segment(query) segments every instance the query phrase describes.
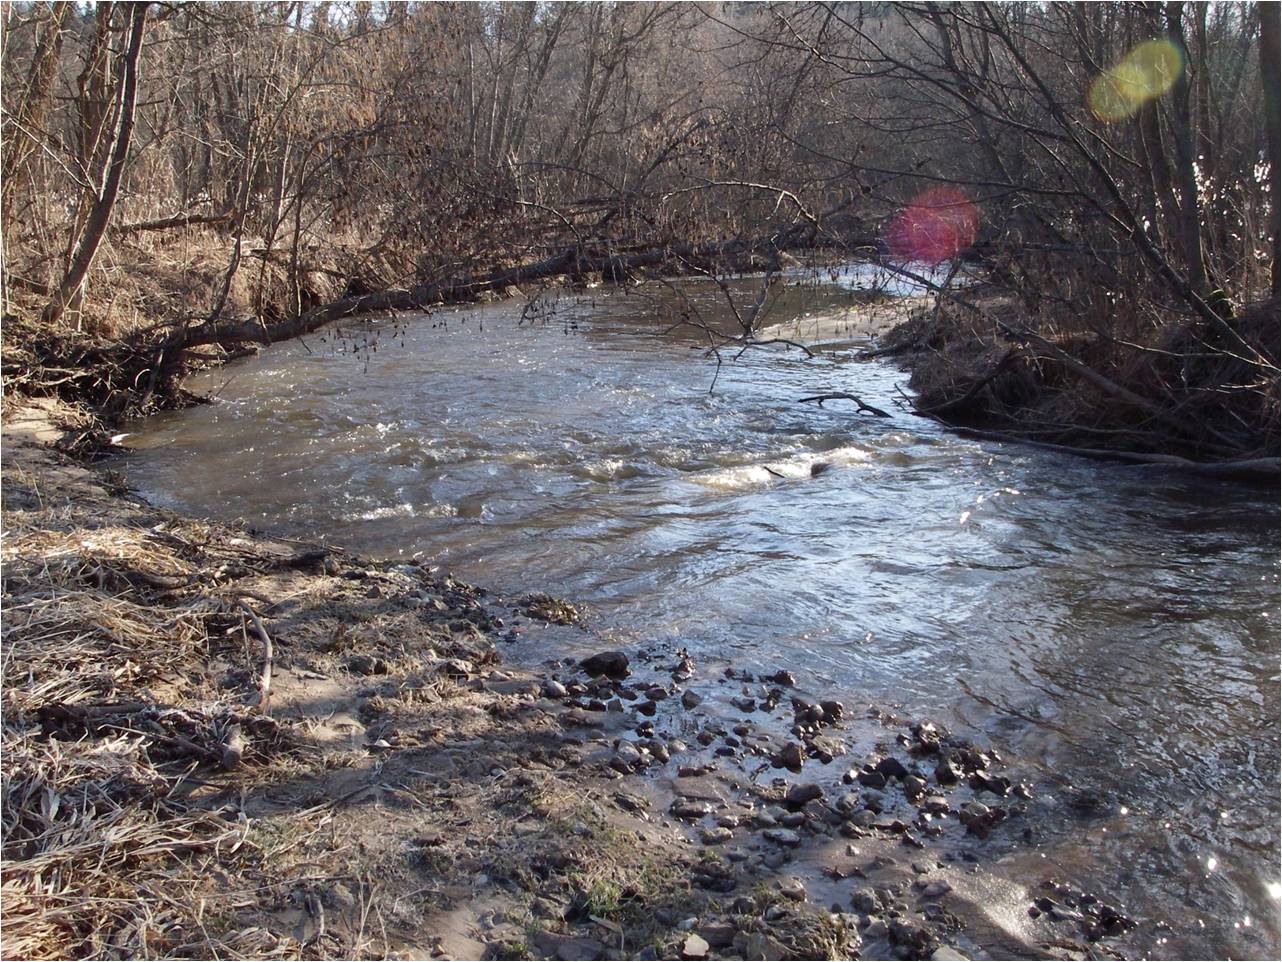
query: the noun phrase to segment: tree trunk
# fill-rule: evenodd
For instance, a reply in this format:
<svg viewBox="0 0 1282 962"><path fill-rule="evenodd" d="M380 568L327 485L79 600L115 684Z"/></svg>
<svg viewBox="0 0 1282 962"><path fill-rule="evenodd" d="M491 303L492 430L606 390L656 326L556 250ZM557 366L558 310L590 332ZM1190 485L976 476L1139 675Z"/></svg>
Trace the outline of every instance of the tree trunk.
<svg viewBox="0 0 1282 962"><path fill-rule="evenodd" d="M76 245L66 272L41 317L47 323L57 323L86 277L100 246L117 199L134 127L137 92L138 66L146 21L147 1L130 4L130 22L127 46L123 56L118 84L118 122L106 177L93 205Z"/></svg>
<svg viewBox="0 0 1282 962"><path fill-rule="evenodd" d="M1260 50L1261 78L1263 86L1268 156L1270 168L1270 230L1272 243L1271 287L1275 295L1279 291L1282 262L1279 231L1279 215L1282 210L1282 198L1279 194L1281 158L1279 139L1279 20L1279 4L1271 2L1259 2L1257 8L1259 13L1261 30Z"/></svg>
<svg viewBox="0 0 1282 962"><path fill-rule="evenodd" d="M11 205L19 187L27 174L27 161L35 150L43 125L62 44L66 19L71 7L70 2L59 2L53 5L49 18L39 37L33 57L33 69L15 114L20 128L5 138L0 187L0 204L11 223L13 216Z"/></svg>
<svg viewBox="0 0 1282 962"><path fill-rule="evenodd" d="M1184 63L1173 87L1173 123L1176 154L1176 170L1181 202L1179 233L1187 279L1190 287L1200 296L1206 297L1208 290L1201 240L1201 221L1196 172L1195 139L1192 121L1190 72L1193 68L1182 22L1183 4L1175 0L1166 5L1166 14L1171 41L1179 48Z"/></svg>

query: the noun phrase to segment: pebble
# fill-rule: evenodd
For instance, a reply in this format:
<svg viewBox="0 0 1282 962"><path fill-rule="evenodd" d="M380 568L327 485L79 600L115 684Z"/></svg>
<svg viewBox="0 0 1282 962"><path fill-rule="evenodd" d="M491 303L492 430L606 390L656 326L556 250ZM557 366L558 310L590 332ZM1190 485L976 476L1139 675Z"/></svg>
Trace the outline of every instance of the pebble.
<svg viewBox="0 0 1282 962"><path fill-rule="evenodd" d="M706 845L710 845L721 844L732 839L733 833L730 828L724 827L706 828L701 834L701 840Z"/></svg>
<svg viewBox="0 0 1282 962"><path fill-rule="evenodd" d="M793 742L788 742L770 759L775 767L781 767L796 772L801 771L804 761L804 756L801 746Z"/></svg>
<svg viewBox="0 0 1282 962"><path fill-rule="evenodd" d="M806 890L804 885L801 880L794 877L783 879L778 883L780 893L785 897L794 901L802 902L806 900Z"/></svg>
<svg viewBox="0 0 1282 962"><path fill-rule="evenodd" d="M886 776L879 771L873 770L871 771L865 770L857 773L856 779L861 785L872 788L883 788L886 784Z"/></svg>
<svg viewBox="0 0 1282 962"><path fill-rule="evenodd" d="M810 801L823 798L825 793L822 787L814 783L806 783L792 786L788 791L786 797L786 804L793 808L800 808Z"/></svg>
<svg viewBox="0 0 1282 962"><path fill-rule="evenodd" d="M697 934L691 934L682 942L681 953L682 958L694 960L707 958L710 949L709 944L706 940Z"/></svg>
<svg viewBox="0 0 1282 962"><path fill-rule="evenodd" d="M642 763L643 757L641 752L630 742L625 740L620 742L610 762L612 768L623 773L628 773Z"/></svg>
<svg viewBox="0 0 1282 962"><path fill-rule="evenodd" d="M617 651L604 651L591 656L580 662L580 666L584 672L592 676L603 676L620 679L626 677L629 672L629 659L625 653Z"/></svg>
<svg viewBox="0 0 1282 962"><path fill-rule="evenodd" d="M734 925L728 922L709 922L699 927L698 933L712 948L724 948L732 945L737 931Z"/></svg>
<svg viewBox="0 0 1282 962"><path fill-rule="evenodd" d="M703 700L701 696L691 690L686 690L681 697L681 705L688 710L695 709Z"/></svg>
<svg viewBox="0 0 1282 962"><path fill-rule="evenodd" d="M552 699L562 699L568 696L568 691L565 685L554 679L546 679L542 685L542 692L545 697Z"/></svg>
<svg viewBox="0 0 1282 962"><path fill-rule="evenodd" d="M936 879L926 884L921 893L921 897L927 899L938 898L946 894L952 890L952 886L947 881L940 879Z"/></svg>
<svg viewBox="0 0 1282 962"><path fill-rule="evenodd" d="M899 759L893 756L889 756L880 760L875 767L876 771L880 773L887 779L895 777L902 778L908 776L910 772Z"/></svg>
<svg viewBox="0 0 1282 962"><path fill-rule="evenodd" d="M795 831L785 828L771 828L763 832L763 837L777 844L788 847L794 847L799 845L801 841L800 837Z"/></svg>

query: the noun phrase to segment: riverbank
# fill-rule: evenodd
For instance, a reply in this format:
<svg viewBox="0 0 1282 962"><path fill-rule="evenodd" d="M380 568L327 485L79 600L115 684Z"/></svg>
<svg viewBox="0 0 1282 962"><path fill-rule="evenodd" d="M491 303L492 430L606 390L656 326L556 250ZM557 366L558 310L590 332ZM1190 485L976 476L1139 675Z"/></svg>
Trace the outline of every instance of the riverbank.
<svg viewBox="0 0 1282 962"><path fill-rule="evenodd" d="M78 435L84 417L59 404L9 409L4 424L5 699L5 954L15 957L239 955L297 957L764 958L1089 957L1130 928L1121 911L1098 896L1009 877L995 860L1034 826L1028 785L991 750L882 708L859 708L795 691L790 674L706 676L682 651L645 645L585 665L553 661L537 672L503 667L505 646L549 644L557 632L580 632L575 609L542 596L496 598L423 564L374 563L331 548L276 540L154 509L124 491L113 476L72 461L54 446ZM708 709L730 698L740 721Z"/></svg>

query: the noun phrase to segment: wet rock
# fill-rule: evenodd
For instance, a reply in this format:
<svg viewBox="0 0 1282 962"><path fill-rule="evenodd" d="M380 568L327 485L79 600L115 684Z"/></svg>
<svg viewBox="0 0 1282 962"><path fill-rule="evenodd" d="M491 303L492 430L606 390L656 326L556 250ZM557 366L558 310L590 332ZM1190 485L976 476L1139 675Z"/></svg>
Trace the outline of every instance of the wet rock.
<svg viewBox="0 0 1282 962"><path fill-rule="evenodd" d="M757 705L755 699L745 696L736 696L729 699L736 708L745 713L750 713L756 711Z"/></svg>
<svg viewBox="0 0 1282 962"><path fill-rule="evenodd" d="M704 938L697 934L689 934L681 944L681 958L689 960L707 959L710 948L709 944Z"/></svg>
<svg viewBox="0 0 1282 962"><path fill-rule="evenodd" d="M771 828L763 832L763 837L776 844L787 847L795 847L799 845L801 841L800 837L795 831L785 828Z"/></svg>
<svg viewBox="0 0 1282 962"><path fill-rule="evenodd" d="M822 711L822 720L828 724L833 724L841 720L844 716L845 710L842 702L834 700L826 700L820 702L820 707Z"/></svg>
<svg viewBox="0 0 1282 962"><path fill-rule="evenodd" d="M651 699L647 699L636 706L636 710L642 715L649 717L654 716L658 709L658 703Z"/></svg>
<svg viewBox="0 0 1282 962"><path fill-rule="evenodd" d="M982 791L987 791L1000 797L1005 797L1010 791L1012 784L1009 778L1002 776L992 776L981 773L975 773L970 776L968 783L971 789L977 792Z"/></svg>
<svg viewBox="0 0 1282 962"><path fill-rule="evenodd" d="M781 815L778 819L779 824L787 828L797 828L806 823L807 816L800 812L792 812Z"/></svg>
<svg viewBox="0 0 1282 962"><path fill-rule="evenodd" d="M921 891L921 897L925 899L932 899L939 898L946 894L952 890L951 884L944 880L940 879L929 881Z"/></svg>
<svg viewBox="0 0 1282 962"><path fill-rule="evenodd" d="M642 813L648 810L650 806L649 800L639 795L626 792L618 792L613 797L620 807L627 811L635 813Z"/></svg>
<svg viewBox="0 0 1282 962"><path fill-rule="evenodd" d="M851 895L851 906L857 912L868 915L872 915L880 911L880 903L873 889L869 887L863 887L854 889Z"/></svg>
<svg viewBox="0 0 1282 962"><path fill-rule="evenodd" d="M992 826L1005 817L1005 812L999 809L994 809L976 801L971 801L962 806L959 812L959 819L969 833L983 836Z"/></svg>
<svg viewBox="0 0 1282 962"><path fill-rule="evenodd" d="M770 758L773 766L777 768L785 768L794 772L800 772L804 762L804 754L801 746L797 743L789 742Z"/></svg>
<svg viewBox="0 0 1282 962"><path fill-rule="evenodd" d="M951 759L945 758L941 758L935 769L935 778L940 785L953 785L959 783L961 776L961 772Z"/></svg>
<svg viewBox="0 0 1282 962"><path fill-rule="evenodd" d="M948 946L940 946L931 954L930 959L936 962L969 962L969 957L961 954L956 950Z"/></svg>
<svg viewBox="0 0 1282 962"><path fill-rule="evenodd" d="M861 770L856 774L856 778L859 784L871 788L878 789L883 788L886 784L886 776L879 771L873 770Z"/></svg>
<svg viewBox="0 0 1282 962"><path fill-rule="evenodd" d="M602 676L618 679L626 678L629 673L629 659L625 653L618 651L604 651L591 656L580 662L580 668L586 673L594 677Z"/></svg>
<svg viewBox="0 0 1282 962"><path fill-rule="evenodd" d="M889 935L889 927L885 919L875 918L869 924L863 933L866 938L871 939L884 938Z"/></svg>
<svg viewBox="0 0 1282 962"><path fill-rule="evenodd" d="M679 818L693 820L699 819L713 812L713 806L707 802L688 799L679 799L673 803L670 809L671 814Z"/></svg>
<svg viewBox="0 0 1282 962"><path fill-rule="evenodd" d="M886 779L895 778L903 778L910 774L909 771L899 759L892 756L888 756L879 761L875 767L875 770L883 775Z"/></svg>
<svg viewBox="0 0 1282 962"><path fill-rule="evenodd" d="M660 763L667 763L670 759L670 753L666 744L656 739L652 739L644 743L644 747L648 749L653 757Z"/></svg>
<svg viewBox="0 0 1282 962"><path fill-rule="evenodd" d="M705 829L701 834L701 840L706 845L712 845L721 844L728 841L733 837L733 833L730 828L718 826L718 827Z"/></svg>
<svg viewBox="0 0 1282 962"><path fill-rule="evenodd" d="M849 815L858 809L860 804L860 798L857 792L847 792L840 797L834 804L836 809L843 814Z"/></svg>
<svg viewBox="0 0 1282 962"><path fill-rule="evenodd" d="M567 697L569 693L565 685L554 679L546 679L541 686L541 690L544 697L557 700L562 699Z"/></svg>
<svg viewBox="0 0 1282 962"><path fill-rule="evenodd" d="M656 702L661 701L667 698L669 694L668 690L660 686L652 686L645 691L645 695L651 700Z"/></svg>
<svg viewBox="0 0 1282 962"><path fill-rule="evenodd" d="M791 808L796 809L801 808L811 801L823 798L825 793L822 787L813 783L793 785L788 791L784 802Z"/></svg>
<svg viewBox="0 0 1282 962"><path fill-rule="evenodd" d="M939 795L929 795L922 799L920 805L920 810L925 813L935 815L940 815L947 814L951 809L947 799Z"/></svg>
<svg viewBox="0 0 1282 962"><path fill-rule="evenodd" d="M681 703L684 708L691 710L698 706L703 700L701 696L691 690L686 690L681 697Z"/></svg>
<svg viewBox="0 0 1282 962"><path fill-rule="evenodd" d="M927 785L926 781L918 776L910 775L903 778L903 789L905 796L910 800L914 800L920 797L924 792Z"/></svg>
<svg viewBox="0 0 1282 962"><path fill-rule="evenodd" d="M853 814L850 820L852 824L859 828L867 828L872 826L876 820L877 813L869 809L865 808Z"/></svg>
<svg viewBox="0 0 1282 962"><path fill-rule="evenodd" d="M805 887L801 880L794 877L779 880L778 886L780 893L786 898L795 901L802 902L806 900L807 895Z"/></svg>
<svg viewBox="0 0 1282 962"><path fill-rule="evenodd" d="M926 928L896 919L892 919L888 923L890 939L895 945L907 949L916 958L922 958L932 951L935 942L934 938Z"/></svg>
<svg viewBox="0 0 1282 962"><path fill-rule="evenodd" d="M643 755L634 744L625 740L619 743L614 754L609 763L615 770L625 774L630 772L641 765L643 761Z"/></svg>
<svg viewBox="0 0 1282 962"><path fill-rule="evenodd" d="M672 676L675 681L683 681L687 680L695 674L695 663L687 656L683 656L676 666L672 669Z"/></svg>
<svg viewBox="0 0 1282 962"><path fill-rule="evenodd" d="M789 687L795 687L796 683L795 676L790 672L786 670L780 670L773 675L768 679L771 683L782 686Z"/></svg>
<svg viewBox="0 0 1282 962"><path fill-rule="evenodd" d="M714 778L706 777L706 769L690 769L683 766L677 779L673 780L672 786L675 794L681 798L720 804L724 804L726 800L724 793Z"/></svg>

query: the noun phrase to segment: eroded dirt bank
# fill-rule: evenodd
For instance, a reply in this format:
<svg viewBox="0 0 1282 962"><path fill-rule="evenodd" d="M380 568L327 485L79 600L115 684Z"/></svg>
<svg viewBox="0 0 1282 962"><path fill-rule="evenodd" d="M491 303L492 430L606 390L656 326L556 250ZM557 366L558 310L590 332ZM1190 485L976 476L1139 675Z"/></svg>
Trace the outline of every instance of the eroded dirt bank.
<svg viewBox="0 0 1282 962"><path fill-rule="evenodd" d="M581 630L575 608L542 595L498 599L424 564L378 564L329 548L264 538L153 508L123 491L111 474L74 461L56 448L82 428L75 410L45 402L4 413L4 953L6 957L563 958L1084 958L1123 954L1130 922L1103 898L1030 876L1015 880L996 859L1033 835L1037 806L1014 763L921 720L796 692L789 674L708 676L680 650L658 645L607 653L584 664L548 660L537 673L503 668L502 649ZM709 706L730 701L741 718L727 719Z"/></svg>

